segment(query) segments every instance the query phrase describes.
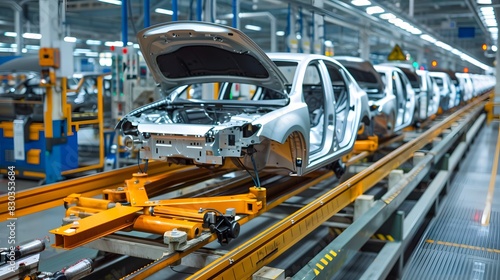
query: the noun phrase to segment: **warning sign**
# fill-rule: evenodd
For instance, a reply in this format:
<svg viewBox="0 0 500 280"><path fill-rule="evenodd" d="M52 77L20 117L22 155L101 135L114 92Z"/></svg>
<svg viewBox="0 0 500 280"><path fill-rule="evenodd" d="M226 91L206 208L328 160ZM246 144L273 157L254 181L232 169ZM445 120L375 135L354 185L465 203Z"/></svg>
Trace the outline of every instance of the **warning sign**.
<svg viewBox="0 0 500 280"><path fill-rule="evenodd" d="M406 56L403 52L401 48L398 44L396 44L391 52L388 56L388 59L389 61L404 60L402 61L406 60Z"/></svg>

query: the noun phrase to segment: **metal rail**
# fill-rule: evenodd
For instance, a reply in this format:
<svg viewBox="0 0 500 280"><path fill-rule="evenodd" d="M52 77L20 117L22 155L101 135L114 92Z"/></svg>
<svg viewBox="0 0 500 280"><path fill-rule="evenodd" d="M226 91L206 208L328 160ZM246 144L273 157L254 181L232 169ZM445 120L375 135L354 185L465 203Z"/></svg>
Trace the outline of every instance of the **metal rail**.
<svg viewBox="0 0 500 280"><path fill-rule="evenodd" d="M351 203L358 197L388 175L393 170L412 157L413 153L419 150L429 143L455 122L470 109L476 106L484 106L484 101L488 96L484 95L453 114L415 139L403 145L375 163L309 204L222 257L200 270L188 279L248 279L257 271L280 255L339 211ZM330 252L332 257L336 257L338 252Z"/></svg>
<svg viewBox="0 0 500 280"><path fill-rule="evenodd" d="M19 217L37 212L61 205L64 198L73 193L79 193L85 196L89 197L102 194L102 190L115 186L123 184L123 178L127 178L133 173L137 171L137 165L114 170L56 183L24 191L18 191L16 194L16 217ZM167 176L172 173L170 172L184 170L187 176L175 177L177 182L178 178L185 179L189 175L191 178L193 170L199 168L174 165L169 165L163 162L150 162L148 170L148 174L152 175L165 174L162 176ZM4 221L10 216L7 207L0 208L0 221ZM7 194L0 196L0 205L7 205L8 199Z"/></svg>

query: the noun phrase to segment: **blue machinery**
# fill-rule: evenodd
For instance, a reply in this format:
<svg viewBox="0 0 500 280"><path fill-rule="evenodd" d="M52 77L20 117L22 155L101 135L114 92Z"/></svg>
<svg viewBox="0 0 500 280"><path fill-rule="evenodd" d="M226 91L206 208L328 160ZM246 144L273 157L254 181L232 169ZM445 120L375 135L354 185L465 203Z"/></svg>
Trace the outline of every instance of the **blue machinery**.
<svg viewBox="0 0 500 280"><path fill-rule="evenodd" d="M10 100L0 100L0 103L8 103L14 106L43 106L43 122L36 122L29 116L17 117L11 121L0 121L0 174L7 174L8 167L14 167L18 176L33 178L44 179L46 183L52 183L63 179L65 175L103 168L104 164L103 92L103 78L99 77L97 83L98 89L97 112L79 120L72 114L71 105L66 103L66 93L72 91L79 91L83 83L83 78L76 90L68 90L66 77L61 79L57 84L54 69L58 67L58 49L42 48L40 52L40 66L45 67L42 71L41 85L45 90L45 95L42 101ZM78 142L77 135L81 126L91 125L98 128L99 146L98 163L83 167L79 167L78 156ZM62 117L54 117L56 108L62 108Z"/></svg>

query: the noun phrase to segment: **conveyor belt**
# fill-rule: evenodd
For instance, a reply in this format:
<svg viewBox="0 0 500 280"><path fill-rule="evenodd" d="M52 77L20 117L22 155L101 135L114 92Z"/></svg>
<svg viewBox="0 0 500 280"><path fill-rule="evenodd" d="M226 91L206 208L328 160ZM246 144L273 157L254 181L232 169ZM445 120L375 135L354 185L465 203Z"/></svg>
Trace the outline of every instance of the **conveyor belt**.
<svg viewBox="0 0 500 280"><path fill-rule="evenodd" d="M448 198L444 201L443 208L431 223L406 266L403 279L500 279L500 179L497 171L495 188L490 221L488 225L481 225L481 217L484 211L497 140L498 123L493 123L482 130L452 182Z"/></svg>

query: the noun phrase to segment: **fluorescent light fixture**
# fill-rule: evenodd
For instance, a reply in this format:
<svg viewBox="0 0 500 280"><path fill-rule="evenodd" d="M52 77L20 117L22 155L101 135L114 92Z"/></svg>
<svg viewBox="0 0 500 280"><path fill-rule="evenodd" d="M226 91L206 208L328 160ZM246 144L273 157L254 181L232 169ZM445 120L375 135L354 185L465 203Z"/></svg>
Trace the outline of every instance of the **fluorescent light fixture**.
<svg viewBox="0 0 500 280"><path fill-rule="evenodd" d="M483 15L489 15L494 14L494 10L493 7L481 7L480 10Z"/></svg>
<svg viewBox="0 0 500 280"><path fill-rule="evenodd" d="M394 14L390 13L384 13L379 16L379 17L386 20L393 19L397 17Z"/></svg>
<svg viewBox="0 0 500 280"><path fill-rule="evenodd" d="M496 17L493 13L492 15L483 15L481 16L485 19L496 19Z"/></svg>
<svg viewBox="0 0 500 280"><path fill-rule="evenodd" d="M488 28L488 31L491 33L498 33L498 27L492 27Z"/></svg>
<svg viewBox="0 0 500 280"><path fill-rule="evenodd" d="M27 53L29 51L25 48L22 48L21 52L23 53Z"/></svg>
<svg viewBox="0 0 500 280"><path fill-rule="evenodd" d="M495 52L498 50L497 46L496 45L492 45L491 48L492 51Z"/></svg>
<svg viewBox="0 0 500 280"><path fill-rule="evenodd" d="M74 51L74 53L84 53L91 52L91 50L89 49L75 48Z"/></svg>
<svg viewBox="0 0 500 280"><path fill-rule="evenodd" d="M373 14L377 14L385 12L386 11L382 8L378 6L373 6L366 8L366 12L371 15Z"/></svg>
<svg viewBox="0 0 500 280"><path fill-rule="evenodd" d="M101 45L102 43L101 41L97 40L92 40L88 39L90 40L86 40L86 44L89 45Z"/></svg>
<svg viewBox="0 0 500 280"><path fill-rule="evenodd" d="M156 8L155 11L157 13L171 15L173 15L173 11L171 10L159 8Z"/></svg>
<svg viewBox="0 0 500 280"><path fill-rule="evenodd" d="M333 47L333 42L329 40L326 40L324 43L325 47Z"/></svg>
<svg viewBox="0 0 500 280"><path fill-rule="evenodd" d="M492 1L490 0L477 0L477 4L481 4L482 6L482 4L486 5L488 4L492 4Z"/></svg>
<svg viewBox="0 0 500 280"><path fill-rule="evenodd" d="M448 51L451 51L453 48L447 44L441 41L438 41L434 43L435 45L444 49Z"/></svg>
<svg viewBox="0 0 500 280"><path fill-rule="evenodd" d="M283 31L277 31L276 34L276 36L284 36L285 34L285 32Z"/></svg>
<svg viewBox="0 0 500 280"><path fill-rule="evenodd" d="M13 48L8 48L4 47L6 48L0 48L0 52L14 52L17 51Z"/></svg>
<svg viewBox="0 0 500 280"><path fill-rule="evenodd" d="M98 52L89 52L85 53L85 56L90 57L98 57L99 53L98 55Z"/></svg>
<svg viewBox="0 0 500 280"><path fill-rule="evenodd" d="M64 36L64 40L65 42L69 42L73 43L77 41L77 38L75 37L66 36L65 38Z"/></svg>
<svg viewBox="0 0 500 280"><path fill-rule="evenodd" d="M123 42L119 41L108 41L103 44L106 46L110 46L121 47L123 46Z"/></svg>
<svg viewBox="0 0 500 280"><path fill-rule="evenodd" d="M6 32L5 31L4 36L11 37L17 37L17 33L15 32Z"/></svg>
<svg viewBox="0 0 500 280"><path fill-rule="evenodd" d="M140 48L139 44L135 43L133 44L133 48L138 49Z"/></svg>
<svg viewBox="0 0 500 280"><path fill-rule="evenodd" d="M26 45L26 49L31 50L39 50L40 48L40 46L36 45Z"/></svg>
<svg viewBox="0 0 500 280"><path fill-rule="evenodd" d="M367 0L354 0L350 2L352 3L351 4L355 6L367 6L371 5L371 2Z"/></svg>
<svg viewBox="0 0 500 280"><path fill-rule="evenodd" d="M30 39L36 39L38 40L42 38L42 35L41 34L33 33L25 33L21 36L23 36L23 38Z"/></svg>
<svg viewBox="0 0 500 280"><path fill-rule="evenodd" d="M452 49L451 52L456 55L460 56L464 54L460 51L456 49Z"/></svg>
<svg viewBox="0 0 500 280"><path fill-rule="evenodd" d="M405 21L401 20L403 19L398 18L395 18L387 20L392 24L398 26Z"/></svg>
<svg viewBox="0 0 500 280"><path fill-rule="evenodd" d="M487 19L489 20L485 20L485 24L489 27L496 27L497 25L497 21L494 19Z"/></svg>
<svg viewBox="0 0 500 280"><path fill-rule="evenodd" d="M419 35L423 33L420 29L413 27L409 32L415 35Z"/></svg>
<svg viewBox="0 0 500 280"><path fill-rule="evenodd" d="M245 25L245 28L249 30L257 31L261 31L262 28L260 26L252 25Z"/></svg>
<svg viewBox="0 0 500 280"><path fill-rule="evenodd" d="M121 5L123 3L119 0L97 0L104 3L105 3L117 5Z"/></svg>
<svg viewBox="0 0 500 280"><path fill-rule="evenodd" d="M427 41L431 43L433 43L437 42L437 40L429 35L425 34L421 34L423 35L420 35L420 38Z"/></svg>

